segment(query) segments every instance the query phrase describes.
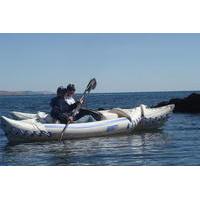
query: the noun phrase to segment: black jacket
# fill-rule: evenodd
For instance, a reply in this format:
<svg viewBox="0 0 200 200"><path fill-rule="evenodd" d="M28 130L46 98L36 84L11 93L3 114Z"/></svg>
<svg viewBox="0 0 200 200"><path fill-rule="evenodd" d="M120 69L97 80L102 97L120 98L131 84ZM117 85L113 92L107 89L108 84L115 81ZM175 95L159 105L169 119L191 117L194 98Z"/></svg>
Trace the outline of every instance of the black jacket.
<svg viewBox="0 0 200 200"><path fill-rule="evenodd" d="M62 117L66 118L66 119L72 115L72 111L77 108L78 103L72 104L73 105L68 105L64 98L56 97L51 100L50 105L52 108L51 112L51 116L55 119L61 120Z"/></svg>

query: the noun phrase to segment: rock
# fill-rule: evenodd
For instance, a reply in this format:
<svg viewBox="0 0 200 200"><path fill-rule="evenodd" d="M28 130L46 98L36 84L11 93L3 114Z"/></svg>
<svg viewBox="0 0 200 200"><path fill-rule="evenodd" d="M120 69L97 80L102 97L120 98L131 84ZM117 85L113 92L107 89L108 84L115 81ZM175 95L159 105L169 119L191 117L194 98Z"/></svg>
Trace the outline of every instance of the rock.
<svg viewBox="0 0 200 200"><path fill-rule="evenodd" d="M163 102L162 102L155 106L155 107L159 107L171 104L175 104L175 107L174 112L181 113L200 113L200 94L194 93L192 94L187 97L183 99L171 99L170 101L166 102L167 101Z"/></svg>
<svg viewBox="0 0 200 200"><path fill-rule="evenodd" d="M98 108L97 111L104 111L106 109L102 108Z"/></svg>

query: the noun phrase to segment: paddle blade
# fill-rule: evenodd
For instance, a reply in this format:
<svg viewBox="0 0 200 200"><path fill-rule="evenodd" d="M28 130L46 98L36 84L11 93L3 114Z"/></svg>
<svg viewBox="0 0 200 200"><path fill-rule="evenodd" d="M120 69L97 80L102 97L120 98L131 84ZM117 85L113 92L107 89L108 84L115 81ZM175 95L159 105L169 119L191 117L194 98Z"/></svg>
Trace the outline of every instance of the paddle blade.
<svg viewBox="0 0 200 200"><path fill-rule="evenodd" d="M87 87L87 91L90 92L90 91L95 89L97 85L97 82L95 78L93 79L89 82L89 83Z"/></svg>

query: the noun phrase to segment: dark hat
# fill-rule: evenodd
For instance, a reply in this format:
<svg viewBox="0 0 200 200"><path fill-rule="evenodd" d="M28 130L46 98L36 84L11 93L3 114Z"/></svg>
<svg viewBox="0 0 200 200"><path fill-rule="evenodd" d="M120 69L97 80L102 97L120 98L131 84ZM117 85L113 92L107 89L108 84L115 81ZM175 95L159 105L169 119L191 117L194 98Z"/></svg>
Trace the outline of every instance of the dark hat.
<svg viewBox="0 0 200 200"><path fill-rule="evenodd" d="M74 91L75 93L76 89L74 84L69 84L67 87L67 91Z"/></svg>
<svg viewBox="0 0 200 200"><path fill-rule="evenodd" d="M57 92L57 96L63 96L65 92L65 88L63 86L59 86L61 87L58 87Z"/></svg>

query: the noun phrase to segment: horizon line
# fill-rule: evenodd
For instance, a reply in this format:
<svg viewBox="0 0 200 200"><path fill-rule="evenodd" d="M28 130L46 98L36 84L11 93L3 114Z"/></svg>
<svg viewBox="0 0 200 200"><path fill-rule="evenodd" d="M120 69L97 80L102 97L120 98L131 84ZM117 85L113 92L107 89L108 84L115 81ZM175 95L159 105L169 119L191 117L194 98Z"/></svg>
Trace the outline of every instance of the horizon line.
<svg viewBox="0 0 200 200"><path fill-rule="evenodd" d="M102 92L104 91L96 92L91 92L94 94L103 94L118 93L144 93L159 92L200 92L200 90L194 89L196 90L159 90L155 91L157 90L147 91L116 91ZM17 91L12 90L12 91L10 90L0 90L0 92L8 92L12 93L13 92L13 93L22 92L27 92L40 93L44 93L55 94L56 92L45 90L15 90ZM78 91L77 94L81 94L83 92Z"/></svg>

